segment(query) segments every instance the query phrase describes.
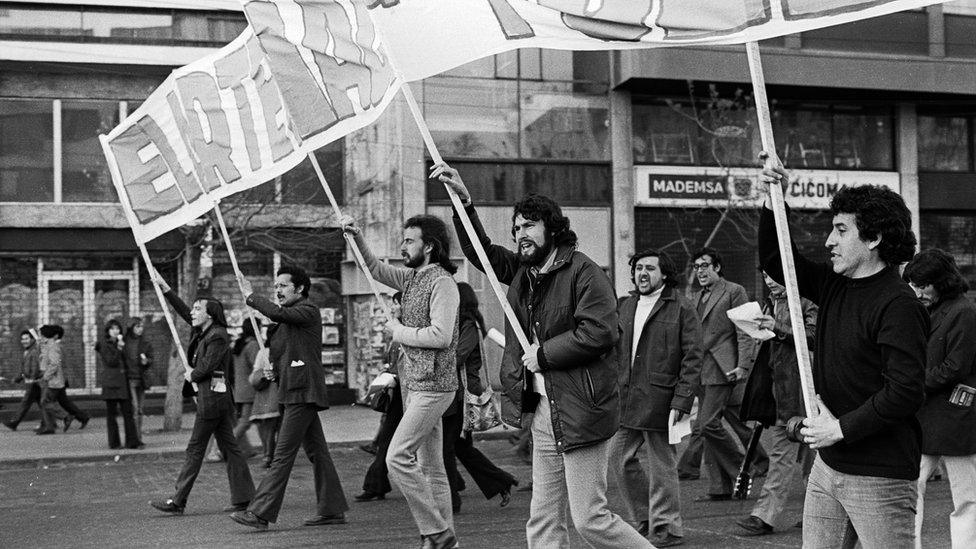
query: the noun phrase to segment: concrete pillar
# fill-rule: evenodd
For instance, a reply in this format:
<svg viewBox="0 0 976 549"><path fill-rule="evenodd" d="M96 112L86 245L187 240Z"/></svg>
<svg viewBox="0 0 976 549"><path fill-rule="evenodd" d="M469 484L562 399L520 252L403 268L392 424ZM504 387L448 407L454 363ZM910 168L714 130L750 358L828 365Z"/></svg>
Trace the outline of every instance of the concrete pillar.
<svg viewBox="0 0 976 549"><path fill-rule="evenodd" d="M613 253L611 259L614 284L618 295L624 295L632 289L628 259L634 253L635 241L634 235L635 225L633 177L632 114L631 95L629 91L614 90L610 91L610 108L613 194L612 211L612 239Z"/></svg>
<svg viewBox="0 0 976 549"><path fill-rule="evenodd" d="M897 108L897 129L896 138L898 146L897 168L900 175L900 192L906 203L912 215L912 229L920 239L918 157L917 134L917 114L913 103L900 103Z"/></svg>
<svg viewBox="0 0 976 549"><path fill-rule="evenodd" d="M927 7L929 54L930 57L943 58L946 56L946 43L944 10L942 5L936 5Z"/></svg>

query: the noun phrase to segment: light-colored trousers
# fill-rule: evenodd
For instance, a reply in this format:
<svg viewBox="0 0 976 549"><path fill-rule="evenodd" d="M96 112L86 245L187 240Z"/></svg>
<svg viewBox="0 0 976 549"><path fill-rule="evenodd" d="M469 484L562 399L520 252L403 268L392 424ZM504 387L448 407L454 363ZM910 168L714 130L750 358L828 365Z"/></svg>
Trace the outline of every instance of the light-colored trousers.
<svg viewBox="0 0 976 549"><path fill-rule="evenodd" d="M560 454L556 450L549 402L543 397L537 406L531 427L533 438L533 458L532 471L533 487L529 519L526 525L527 542L529 549L553 549L570 547L566 516L567 504L576 530L590 547L611 549L626 548L630 549L653 548L649 541L608 508L606 497L609 440Z"/></svg>
<svg viewBox="0 0 976 549"><path fill-rule="evenodd" d="M649 532L664 530L675 536L684 536L680 511L680 493L677 469L677 456L675 447L669 444L667 431L647 431L621 427L611 440L610 453L610 470L614 477L622 497L621 505L624 518L634 524L648 520Z"/></svg>
<svg viewBox="0 0 976 549"><path fill-rule="evenodd" d="M940 458L944 461L949 480L954 509L949 518L952 549L969 549L976 548L976 455L960 456L944 456L922 455L918 488L917 514L915 524L916 548L921 549L921 531L923 519L924 498L927 480L937 466Z"/></svg>
<svg viewBox="0 0 976 549"><path fill-rule="evenodd" d="M397 485L405 499L421 535L432 535L454 527L449 484L443 463L442 444L442 416L455 398L455 392L407 391L404 414L391 440L386 460L391 480Z"/></svg>
<svg viewBox="0 0 976 549"><path fill-rule="evenodd" d="M803 470L803 462L797 460L801 446L806 453L806 447L797 442L791 442L786 435L786 426L774 425L765 429L768 445L767 450L770 463L766 479L764 483L757 502L751 514L761 519L766 523L779 529L786 525L783 516L791 489L796 477Z"/></svg>

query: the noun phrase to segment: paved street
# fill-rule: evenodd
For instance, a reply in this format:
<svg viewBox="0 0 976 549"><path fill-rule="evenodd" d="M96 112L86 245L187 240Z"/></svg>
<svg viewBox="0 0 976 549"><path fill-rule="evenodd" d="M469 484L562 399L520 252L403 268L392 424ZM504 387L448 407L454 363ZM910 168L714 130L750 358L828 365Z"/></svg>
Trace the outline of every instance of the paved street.
<svg viewBox="0 0 976 549"><path fill-rule="evenodd" d="M266 532L251 531L234 523L220 510L228 504L226 478L221 464L205 464L184 516L165 516L148 507L148 499L168 496L181 463L180 456L163 454L131 459L72 462L30 467L14 463L0 470L0 547L13 548L40 547L300 547L371 548L414 547L418 535L401 496L396 491L384 502L354 503L370 458L349 442L336 445L332 452L352 506L346 526L302 527L302 520L314 513L311 470L304 456L300 457L288 488L280 520ZM799 547L800 529L789 528L785 532L759 538L735 537L733 520L746 515L754 502L696 503L691 500L704 492L705 484L702 480L681 483L687 547ZM528 513L529 492L515 492L511 506L501 510L496 501L485 501L469 479L462 511L456 518L456 525L463 548L493 548L524 547L524 523ZM951 506L947 481L930 483L924 547L948 547L947 515ZM521 463L512 453L506 440L497 439L480 441L478 447L524 482L530 476L529 466ZM250 461L256 483L265 474L256 460ZM799 519L800 501L795 498L790 507ZM573 547L585 547L576 536Z"/></svg>

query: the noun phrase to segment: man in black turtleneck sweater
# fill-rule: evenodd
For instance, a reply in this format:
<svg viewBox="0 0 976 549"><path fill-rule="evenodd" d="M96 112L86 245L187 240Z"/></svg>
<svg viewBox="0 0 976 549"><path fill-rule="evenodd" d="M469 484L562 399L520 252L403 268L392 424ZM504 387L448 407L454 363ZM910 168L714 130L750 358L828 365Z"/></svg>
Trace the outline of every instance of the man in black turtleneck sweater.
<svg viewBox="0 0 976 549"><path fill-rule="evenodd" d="M915 415L924 400L924 371L928 321L925 309L898 275L898 265L912 258L916 242L909 212L902 198L887 188L872 186L842 188L832 199L833 228L824 245L830 250L830 263L812 263L793 249L800 295L820 306L815 353L814 384L819 397L820 416L804 419L803 441L819 452L808 482L803 521L805 548L843 546L852 529L867 547L914 547L915 483L919 473L920 427ZM780 283L783 279L774 218L768 198L761 213L758 235L760 256L764 270ZM762 176L765 184L784 184L789 178L781 166L769 163Z"/></svg>

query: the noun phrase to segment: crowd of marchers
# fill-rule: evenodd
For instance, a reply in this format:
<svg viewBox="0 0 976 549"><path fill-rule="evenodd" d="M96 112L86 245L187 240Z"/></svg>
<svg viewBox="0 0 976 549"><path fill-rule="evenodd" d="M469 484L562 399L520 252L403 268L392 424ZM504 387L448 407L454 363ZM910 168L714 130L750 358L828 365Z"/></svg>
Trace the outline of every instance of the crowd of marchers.
<svg viewBox="0 0 976 549"><path fill-rule="evenodd" d="M910 212L902 198L887 188L868 185L841 189L831 200L832 225L823 229L829 262L811 262L793 246L791 262L784 262L770 200L763 205L758 229L759 269L767 287L751 320L764 335L756 339L730 319L729 311L750 302L745 288L725 278L729 258L708 247L692 254L697 289L682 289L682 272L664 249L641 250L629 259L633 292L617 297L605 272L578 248L578 237L556 202L532 193L514 204L510 227L514 249L490 241L459 172L446 164L435 164L430 175L457 194L474 230L470 237L456 211L453 219L462 252L477 270L494 270L518 324L507 323L500 374L502 419L531 437L532 497L525 530L529 548L569 547L569 520L586 543L600 548L670 546L684 544L679 480L706 477L706 501L721 501L749 495L749 479L765 477L751 512L731 526L742 536L763 536L789 527L803 528L803 547L919 547L926 481L942 467L948 476L954 507L949 519L953 548L976 547L976 308L965 295L969 288L952 256L939 249L917 251ZM328 407L321 363L321 317L307 298L311 282L304 270L286 265L276 273L274 301L257 294L241 279L247 305L271 321L264 350L254 342L254 332L232 344L221 302L207 297L186 305L155 272L170 305L192 326L185 394L196 398L197 415L173 496L151 504L165 513L182 513L212 437L226 463L233 521L261 530L276 522L299 446L314 465L316 513L305 525L343 524L349 508L320 423L319 412ZM377 261L354 218L341 219L343 229L357 244L373 277L398 291L398 305L385 329L392 343L389 364L397 386L378 432L375 458L357 501L381 500L396 484L419 531L421 548L459 547L453 516L460 506L456 459L461 460L488 499L500 494L504 507L517 480L478 452L462 423L468 391L480 395L481 344L487 330L470 286L454 282L450 234L444 220L424 214L404 223L400 267ZM23 334L25 395L21 412L5 424L14 430L33 401L43 406L42 433L54 431L58 402L84 426L88 418L70 404L59 376L61 329L47 326ZM114 417L121 407L128 445L139 447L139 379L152 354L110 322L98 353L105 372L118 368L117 392L105 385L110 445L121 444ZM267 473L255 488L241 439L251 421L258 423ZM783 263L795 265L801 322L792 319ZM785 185L790 174L765 156L764 186ZM787 501L800 478L804 488L802 517L788 516ZM672 432L693 416L690 439L680 459ZM620 487L615 498L606 497L610 478ZM798 360L798 341L810 354Z"/></svg>

